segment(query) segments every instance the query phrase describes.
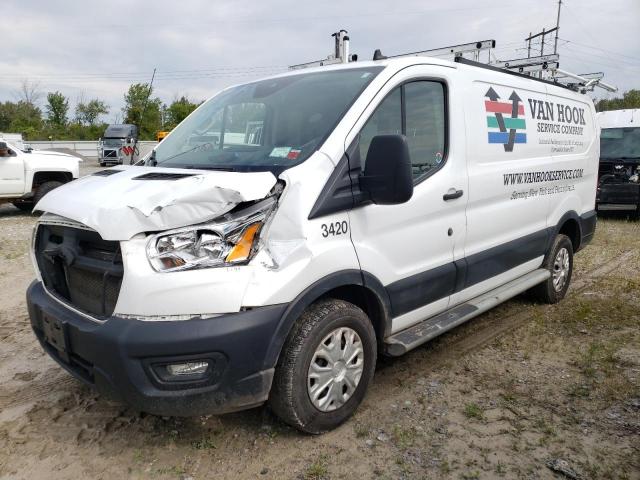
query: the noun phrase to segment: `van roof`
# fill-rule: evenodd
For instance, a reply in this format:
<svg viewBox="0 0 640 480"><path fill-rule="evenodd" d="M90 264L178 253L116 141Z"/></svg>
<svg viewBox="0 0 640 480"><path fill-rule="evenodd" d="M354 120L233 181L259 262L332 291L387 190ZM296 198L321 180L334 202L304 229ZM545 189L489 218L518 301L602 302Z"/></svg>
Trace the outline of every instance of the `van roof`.
<svg viewBox="0 0 640 480"><path fill-rule="evenodd" d="M634 127L640 127L640 109L624 109L620 110L616 110L601 112L597 114L598 122L601 128L611 128Z"/></svg>

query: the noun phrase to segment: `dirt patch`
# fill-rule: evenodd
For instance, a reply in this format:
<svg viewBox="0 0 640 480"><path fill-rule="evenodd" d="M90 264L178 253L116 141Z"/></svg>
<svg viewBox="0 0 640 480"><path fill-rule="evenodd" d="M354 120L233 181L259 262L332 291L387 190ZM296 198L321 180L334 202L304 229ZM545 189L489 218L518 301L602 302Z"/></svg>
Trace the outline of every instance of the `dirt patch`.
<svg viewBox="0 0 640 480"><path fill-rule="evenodd" d="M314 437L302 435L278 422L265 407L221 417L165 418L142 414L106 400L70 377L41 351L28 325L24 293L33 276L27 249L34 218L5 205L0 208L0 258L4 263L0 289L0 478L293 478L297 479L346 478L532 478L640 478L640 224L612 219L600 221L594 243L576 256L575 277L567 299L555 306L535 305L523 296L515 299L399 359L380 359L373 386L354 418L334 432Z"/></svg>

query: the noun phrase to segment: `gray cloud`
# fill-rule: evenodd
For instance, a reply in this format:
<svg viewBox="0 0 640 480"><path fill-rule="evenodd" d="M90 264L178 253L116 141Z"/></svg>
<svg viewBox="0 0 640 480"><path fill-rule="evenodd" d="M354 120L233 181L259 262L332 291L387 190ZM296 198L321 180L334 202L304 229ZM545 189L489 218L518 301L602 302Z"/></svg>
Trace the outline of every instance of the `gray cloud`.
<svg viewBox="0 0 640 480"><path fill-rule="evenodd" d="M43 91L60 90L74 102L79 96L104 98L111 107L110 118L120 114L123 94L131 83L149 81L154 68L158 69L154 92L166 102L183 93L195 100L205 99L226 86L280 71L290 64L323 58L331 51L330 33L340 28L349 29L353 51L368 60L376 47L392 54L491 38L498 41L497 56L506 59L523 55L524 39L530 32L555 25L556 0L520 0L485 2L454 0L448 2L357 0L349 2L275 0L267 2L218 0L214 2L203 0L136 2L113 0L109 2L48 0L4 0L3 5L4 28L2 53L0 57L0 100L12 100L22 78L39 82ZM604 71L608 81L625 90L639 87L640 55L637 26L640 22L640 3L636 0L611 0L605 6L598 0L563 0L560 37L561 67L575 72ZM608 96L603 92L596 92L599 97Z"/></svg>

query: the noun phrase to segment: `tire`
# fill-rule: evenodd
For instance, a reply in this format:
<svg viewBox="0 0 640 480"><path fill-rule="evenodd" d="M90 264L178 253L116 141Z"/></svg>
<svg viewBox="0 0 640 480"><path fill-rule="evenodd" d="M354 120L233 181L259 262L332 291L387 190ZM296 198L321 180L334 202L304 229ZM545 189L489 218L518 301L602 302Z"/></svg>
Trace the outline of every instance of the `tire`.
<svg viewBox="0 0 640 480"><path fill-rule="evenodd" d="M34 195L34 199L33 204L34 206L48 193L52 190L62 185L62 183L57 181L49 181L40 185L37 189Z"/></svg>
<svg viewBox="0 0 640 480"><path fill-rule="evenodd" d="M24 212L31 213L33 209L34 205L34 203L33 202L21 201L16 201L12 203L15 207Z"/></svg>
<svg viewBox="0 0 640 480"><path fill-rule="evenodd" d="M295 324L286 341L276 367L269 403L273 412L286 423L306 433L318 434L334 429L351 417L363 399L374 374L377 352L375 331L367 315L358 307L348 302L335 299L326 299L311 305ZM339 354L346 352L347 360L353 359L349 366L339 359L334 362L324 352ZM323 382L312 371L312 360L314 369L328 369L333 363L334 369L321 372L324 377ZM317 353L323 342L326 346L323 352ZM359 343L352 332L359 336Z"/></svg>
<svg viewBox="0 0 640 480"><path fill-rule="evenodd" d="M572 275L573 267L573 247L569 238L566 235L558 234L555 239L543 262L542 268L548 269L551 273L551 277L544 282L532 288L530 291L533 297L537 300L544 303L551 304L557 303L564 298L569 287Z"/></svg>
<svg viewBox="0 0 640 480"><path fill-rule="evenodd" d="M106 165L106 163L104 162L99 162L100 167L105 167Z"/></svg>

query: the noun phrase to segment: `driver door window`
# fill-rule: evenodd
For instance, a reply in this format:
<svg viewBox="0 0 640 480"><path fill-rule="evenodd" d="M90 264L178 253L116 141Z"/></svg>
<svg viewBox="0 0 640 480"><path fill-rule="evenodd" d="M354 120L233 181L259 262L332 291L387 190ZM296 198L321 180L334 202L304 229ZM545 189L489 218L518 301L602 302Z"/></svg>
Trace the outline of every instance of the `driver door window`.
<svg viewBox="0 0 640 480"><path fill-rule="evenodd" d="M434 81L416 81L402 85L391 92L382 102L360 132L360 156L363 169L366 159L366 155L372 138L377 135L402 133L406 136L412 163L414 180L419 180L442 165L445 156L446 138L445 94L443 83Z"/></svg>

